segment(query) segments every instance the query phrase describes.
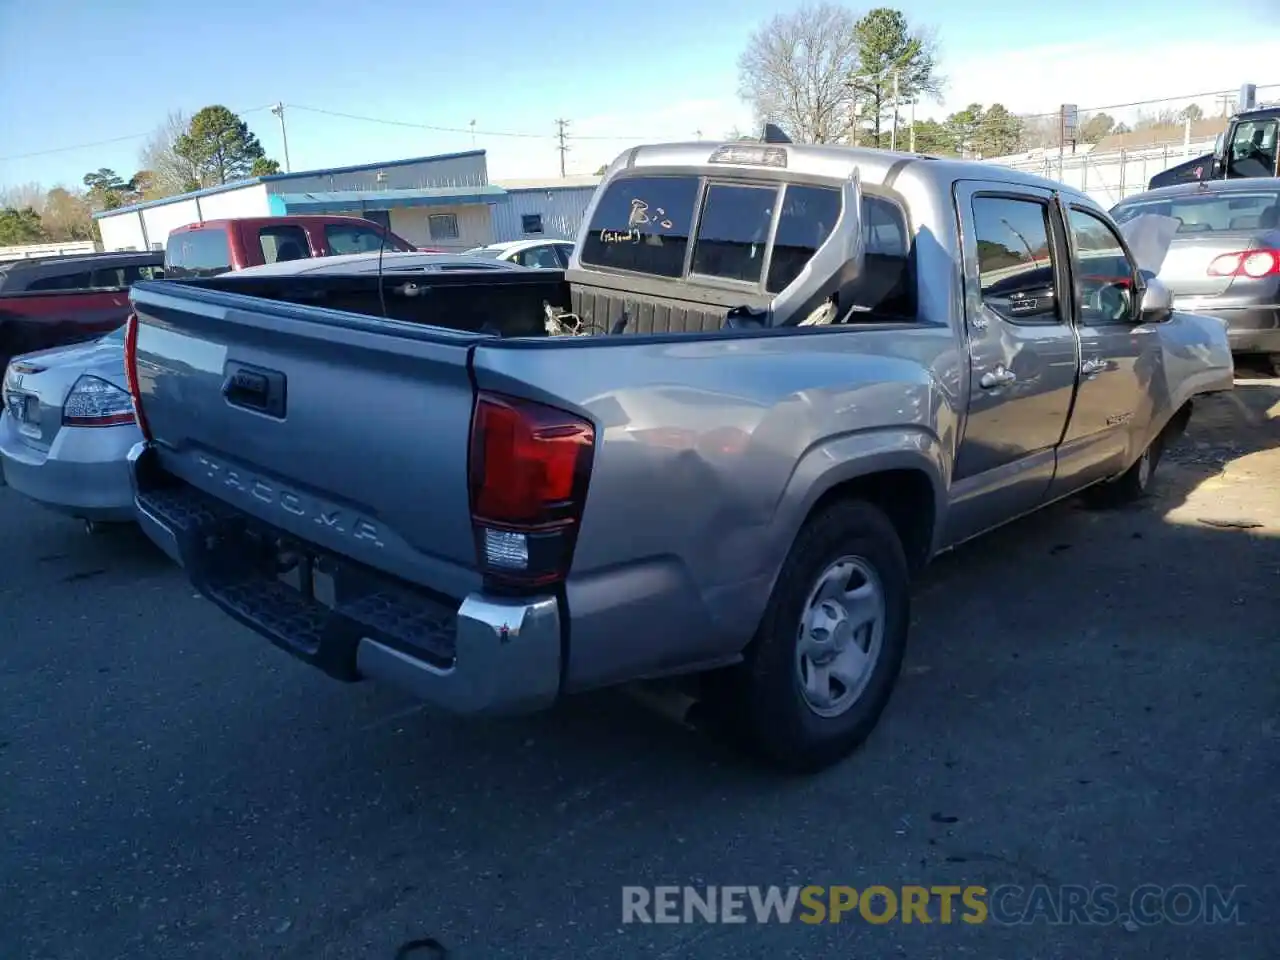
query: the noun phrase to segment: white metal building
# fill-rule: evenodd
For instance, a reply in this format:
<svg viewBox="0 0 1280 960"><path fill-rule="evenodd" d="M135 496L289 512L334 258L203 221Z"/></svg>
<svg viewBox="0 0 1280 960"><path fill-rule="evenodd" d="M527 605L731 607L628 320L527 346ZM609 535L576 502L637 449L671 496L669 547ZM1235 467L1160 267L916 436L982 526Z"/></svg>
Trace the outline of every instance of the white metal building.
<svg viewBox="0 0 1280 960"><path fill-rule="evenodd" d="M498 185L507 193L504 201L490 207L495 242L539 238L576 240L581 222L593 194L602 178L598 176L574 176L556 179L503 180Z"/></svg>
<svg viewBox="0 0 1280 960"><path fill-rule="evenodd" d="M0 246L0 262L39 257L53 257L100 252L101 248L94 240L84 241L46 242L33 244L6 246Z"/></svg>
<svg viewBox="0 0 1280 960"><path fill-rule="evenodd" d="M598 177L512 182L502 186L489 184L484 150L320 170L262 176L95 214L105 250L162 249L171 230L191 223L225 218L309 214L348 214L375 220L416 246L461 250L484 244L542 236L573 239Z"/></svg>

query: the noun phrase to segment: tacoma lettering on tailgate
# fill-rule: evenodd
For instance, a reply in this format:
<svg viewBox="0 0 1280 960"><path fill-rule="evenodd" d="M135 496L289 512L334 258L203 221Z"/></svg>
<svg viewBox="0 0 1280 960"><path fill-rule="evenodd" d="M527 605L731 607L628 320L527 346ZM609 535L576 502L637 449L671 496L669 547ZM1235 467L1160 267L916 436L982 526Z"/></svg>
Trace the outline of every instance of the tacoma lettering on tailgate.
<svg viewBox="0 0 1280 960"><path fill-rule="evenodd" d="M227 488L266 504L277 507L294 516L308 519L327 530L349 535L353 539L381 548L384 544L375 525L364 518L336 507L319 502L314 498L302 495L239 469L227 466L199 453L197 460L208 476Z"/></svg>

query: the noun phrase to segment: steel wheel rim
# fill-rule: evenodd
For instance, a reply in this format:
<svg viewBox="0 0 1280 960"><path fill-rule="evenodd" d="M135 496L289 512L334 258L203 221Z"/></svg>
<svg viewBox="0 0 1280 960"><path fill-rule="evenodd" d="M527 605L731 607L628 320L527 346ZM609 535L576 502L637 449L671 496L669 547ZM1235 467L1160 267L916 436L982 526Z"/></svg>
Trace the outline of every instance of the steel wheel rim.
<svg viewBox="0 0 1280 960"><path fill-rule="evenodd" d="M813 713L825 719L843 715L860 699L868 684L882 653L887 605L882 581L872 565L859 556L845 556L827 566L815 582L802 609L797 636L795 659L796 679L804 702Z"/></svg>

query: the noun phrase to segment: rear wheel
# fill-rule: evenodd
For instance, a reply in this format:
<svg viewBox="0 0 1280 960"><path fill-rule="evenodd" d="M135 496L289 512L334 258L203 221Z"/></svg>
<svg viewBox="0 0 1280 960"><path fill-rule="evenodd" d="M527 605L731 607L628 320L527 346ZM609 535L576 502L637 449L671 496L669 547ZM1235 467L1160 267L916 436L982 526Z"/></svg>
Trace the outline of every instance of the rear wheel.
<svg viewBox="0 0 1280 960"><path fill-rule="evenodd" d="M1268 366L1272 376L1280 377L1280 353L1270 354L1268 358Z"/></svg>
<svg viewBox="0 0 1280 960"><path fill-rule="evenodd" d="M886 706L901 667L909 625L910 574L903 546L892 524L878 508L861 501L837 502L809 520L798 536L780 574L759 629L737 678L735 721L752 746L775 764L804 773L821 769L848 755L868 737Z"/></svg>

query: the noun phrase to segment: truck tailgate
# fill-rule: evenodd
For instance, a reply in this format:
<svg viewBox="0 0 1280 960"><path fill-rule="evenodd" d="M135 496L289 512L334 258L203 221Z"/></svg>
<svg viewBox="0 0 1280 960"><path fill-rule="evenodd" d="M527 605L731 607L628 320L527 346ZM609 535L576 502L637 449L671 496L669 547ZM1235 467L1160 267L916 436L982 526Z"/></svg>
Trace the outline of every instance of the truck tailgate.
<svg viewBox="0 0 1280 960"><path fill-rule="evenodd" d="M208 290L143 283L134 288L133 301L138 316L137 371L142 411L164 470L267 524L362 563L460 598L479 585L467 487L468 435L474 394L468 367L474 335Z"/></svg>

